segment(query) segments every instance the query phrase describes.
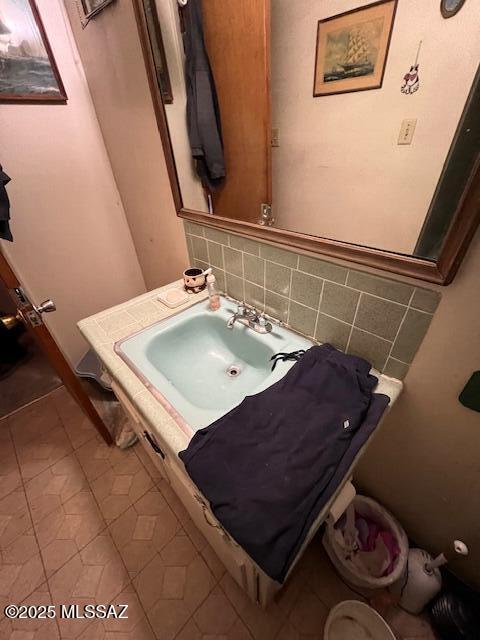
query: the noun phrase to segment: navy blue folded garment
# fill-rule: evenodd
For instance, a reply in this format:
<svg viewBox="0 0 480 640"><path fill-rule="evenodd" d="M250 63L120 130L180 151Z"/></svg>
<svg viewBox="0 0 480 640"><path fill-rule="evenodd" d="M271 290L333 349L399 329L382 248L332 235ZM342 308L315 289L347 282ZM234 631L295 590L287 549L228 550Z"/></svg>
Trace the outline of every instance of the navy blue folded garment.
<svg viewBox="0 0 480 640"><path fill-rule="evenodd" d="M241 404L213 423L195 434L186 450L179 454L191 478L210 503L213 512L221 524L272 579L283 581L313 522L343 480L357 454L373 432L390 400L386 395L373 393L379 379L369 373L371 365L364 359L342 353L329 344L311 347L281 380L257 395L247 396Z"/></svg>

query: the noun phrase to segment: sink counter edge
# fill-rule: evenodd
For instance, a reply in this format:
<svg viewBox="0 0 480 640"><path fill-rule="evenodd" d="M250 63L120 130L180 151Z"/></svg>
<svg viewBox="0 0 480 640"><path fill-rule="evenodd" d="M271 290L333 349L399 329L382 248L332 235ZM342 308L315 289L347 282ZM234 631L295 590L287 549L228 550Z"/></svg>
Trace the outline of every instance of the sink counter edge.
<svg viewBox="0 0 480 640"><path fill-rule="evenodd" d="M138 377L115 351L114 346L116 342L156 323L168 318L208 297L206 291L190 295L188 301L172 309L168 307L158 300L159 293L169 289L181 287L184 282L180 279L81 320L76 324L86 340L99 357L107 371L120 387L138 412L154 431L158 432L170 453L175 456L188 445L189 439L181 430L170 414L152 394Z"/></svg>

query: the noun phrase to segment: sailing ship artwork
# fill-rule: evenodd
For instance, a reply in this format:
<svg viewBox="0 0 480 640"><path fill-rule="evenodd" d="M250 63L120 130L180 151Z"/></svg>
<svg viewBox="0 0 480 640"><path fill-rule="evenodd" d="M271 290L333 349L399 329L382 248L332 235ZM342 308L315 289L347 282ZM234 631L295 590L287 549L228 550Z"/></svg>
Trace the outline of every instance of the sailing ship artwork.
<svg viewBox="0 0 480 640"><path fill-rule="evenodd" d="M319 21L318 26L314 96L379 88L382 83L396 6L396 0L386 0Z"/></svg>
<svg viewBox="0 0 480 640"><path fill-rule="evenodd" d="M37 9L33 0L0 0L0 101L17 101L66 102L66 95Z"/></svg>
<svg viewBox="0 0 480 640"><path fill-rule="evenodd" d="M356 26L352 29L345 29L328 35L324 74L324 81L328 82L340 80L347 78L369 75L373 74L378 50L378 43L384 21L380 19L366 24Z"/></svg>

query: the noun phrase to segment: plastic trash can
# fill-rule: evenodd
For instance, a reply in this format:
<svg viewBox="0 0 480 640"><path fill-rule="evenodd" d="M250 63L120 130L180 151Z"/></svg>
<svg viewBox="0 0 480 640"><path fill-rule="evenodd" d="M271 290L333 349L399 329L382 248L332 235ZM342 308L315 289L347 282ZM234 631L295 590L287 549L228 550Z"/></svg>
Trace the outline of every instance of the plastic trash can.
<svg viewBox="0 0 480 640"><path fill-rule="evenodd" d="M400 550L392 571L387 575L376 577L364 572L345 557L344 551L340 546L335 537L335 524L328 520L322 542L329 557L336 569L346 582L355 587L366 589L380 589L388 587L405 575L409 546L407 537L404 530L395 518L382 506L372 499L365 496L357 495L353 501L353 505L356 513L376 521L385 529L391 532L397 541Z"/></svg>

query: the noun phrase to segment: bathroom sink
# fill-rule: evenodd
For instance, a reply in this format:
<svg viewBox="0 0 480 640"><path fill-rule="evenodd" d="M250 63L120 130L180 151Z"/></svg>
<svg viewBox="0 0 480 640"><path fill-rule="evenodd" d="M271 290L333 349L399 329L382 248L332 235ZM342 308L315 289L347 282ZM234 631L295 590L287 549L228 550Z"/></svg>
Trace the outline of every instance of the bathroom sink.
<svg viewBox="0 0 480 640"><path fill-rule="evenodd" d="M235 311L235 305L222 297L220 310L213 312L208 309L208 301L204 300L115 344L115 350L133 370L183 427L195 431L208 425L237 405L248 395L256 394L280 379L294 363L290 362L279 362L272 373L270 357L276 353L308 349L313 343L283 327L275 325L271 333L260 334L240 324L235 324L232 329L227 329L227 321Z"/></svg>

